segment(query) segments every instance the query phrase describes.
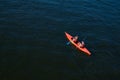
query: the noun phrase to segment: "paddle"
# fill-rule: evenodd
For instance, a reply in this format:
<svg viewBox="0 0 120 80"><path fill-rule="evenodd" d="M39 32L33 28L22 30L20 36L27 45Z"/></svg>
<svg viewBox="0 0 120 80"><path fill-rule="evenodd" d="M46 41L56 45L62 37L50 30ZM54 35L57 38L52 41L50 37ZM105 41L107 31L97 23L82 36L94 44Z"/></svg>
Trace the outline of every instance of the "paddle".
<svg viewBox="0 0 120 80"><path fill-rule="evenodd" d="M70 41L65 44L69 45L70 43Z"/></svg>

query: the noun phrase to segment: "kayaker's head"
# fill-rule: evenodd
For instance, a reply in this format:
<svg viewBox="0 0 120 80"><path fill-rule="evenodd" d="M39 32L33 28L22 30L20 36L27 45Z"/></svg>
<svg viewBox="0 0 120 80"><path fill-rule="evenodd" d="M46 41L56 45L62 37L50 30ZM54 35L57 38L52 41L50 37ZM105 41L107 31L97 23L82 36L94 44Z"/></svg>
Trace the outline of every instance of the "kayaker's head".
<svg viewBox="0 0 120 80"><path fill-rule="evenodd" d="M78 36L76 36L73 38L77 40L78 38Z"/></svg>

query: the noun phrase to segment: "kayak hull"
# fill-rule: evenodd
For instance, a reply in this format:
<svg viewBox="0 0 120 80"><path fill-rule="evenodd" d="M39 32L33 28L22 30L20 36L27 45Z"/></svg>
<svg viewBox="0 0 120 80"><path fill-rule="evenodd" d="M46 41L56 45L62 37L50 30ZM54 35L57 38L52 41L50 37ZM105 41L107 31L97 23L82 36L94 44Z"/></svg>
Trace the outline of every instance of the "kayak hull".
<svg viewBox="0 0 120 80"><path fill-rule="evenodd" d="M87 54L87 55L91 55L90 51L86 48L87 47L81 48L80 45L79 47L77 43L76 45L76 43L72 41L73 36L72 36L66 32L65 33L65 34L67 38L78 50L83 52Z"/></svg>

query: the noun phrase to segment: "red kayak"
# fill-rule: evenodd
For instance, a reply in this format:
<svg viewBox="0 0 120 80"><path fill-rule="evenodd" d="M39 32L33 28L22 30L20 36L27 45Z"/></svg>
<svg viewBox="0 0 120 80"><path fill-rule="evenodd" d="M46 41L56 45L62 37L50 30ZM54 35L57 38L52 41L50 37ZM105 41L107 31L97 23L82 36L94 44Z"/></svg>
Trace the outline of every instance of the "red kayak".
<svg viewBox="0 0 120 80"><path fill-rule="evenodd" d="M81 48L79 45L72 41L72 37L73 38L70 34L69 35L66 31L65 34L68 40L77 48L79 49L77 50L79 50L87 54L87 55L91 55L90 51L86 48L85 47Z"/></svg>

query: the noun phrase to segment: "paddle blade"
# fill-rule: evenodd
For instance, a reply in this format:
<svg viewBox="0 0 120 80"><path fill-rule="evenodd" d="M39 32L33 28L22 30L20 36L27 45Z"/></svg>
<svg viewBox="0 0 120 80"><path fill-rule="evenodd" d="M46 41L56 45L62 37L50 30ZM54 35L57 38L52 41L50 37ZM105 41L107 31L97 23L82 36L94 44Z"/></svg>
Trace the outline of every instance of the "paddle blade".
<svg viewBox="0 0 120 80"><path fill-rule="evenodd" d="M71 42L67 42L67 45L71 44L69 43Z"/></svg>

